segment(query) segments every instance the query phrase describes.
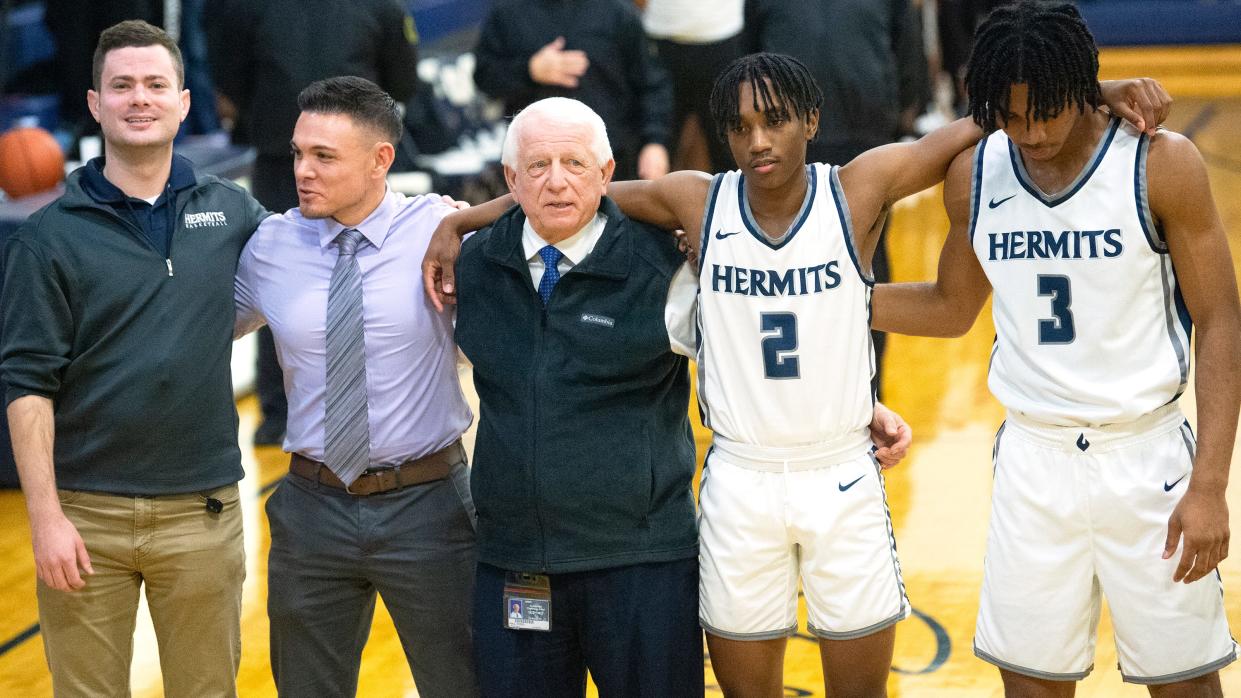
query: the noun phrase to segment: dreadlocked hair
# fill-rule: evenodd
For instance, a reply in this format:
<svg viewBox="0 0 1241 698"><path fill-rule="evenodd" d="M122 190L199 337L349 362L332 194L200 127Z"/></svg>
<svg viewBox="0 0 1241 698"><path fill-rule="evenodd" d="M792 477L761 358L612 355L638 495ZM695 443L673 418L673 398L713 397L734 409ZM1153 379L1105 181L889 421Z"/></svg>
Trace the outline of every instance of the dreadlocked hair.
<svg viewBox="0 0 1241 698"><path fill-rule="evenodd" d="M820 108L823 100L822 92L805 65L796 59L786 55L771 53L755 53L735 59L714 82L709 101L710 112L717 132L726 142L728 131L740 124L740 86L746 82L751 86L754 97L753 110L772 113L785 119L793 115L803 120Z"/></svg>
<svg viewBox="0 0 1241 698"><path fill-rule="evenodd" d="M1054 118L1067 106L1096 108L1099 104L1098 53L1093 37L1076 7L1072 4L1020 0L994 10L977 29L965 79L969 115L984 131L990 131L1007 122L1008 113L1023 113L1008 103L1011 85L1021 82L1029 86L1025 113L1035 120Z"/></svg>

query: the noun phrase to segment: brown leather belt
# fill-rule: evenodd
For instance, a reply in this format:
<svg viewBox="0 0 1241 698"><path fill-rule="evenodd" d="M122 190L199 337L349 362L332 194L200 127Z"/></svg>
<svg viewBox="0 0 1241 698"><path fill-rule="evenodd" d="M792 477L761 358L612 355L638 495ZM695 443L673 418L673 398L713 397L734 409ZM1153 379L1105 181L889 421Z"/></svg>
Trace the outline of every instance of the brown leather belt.
<svg viewBox="0 0 1241 698"><path fill-rule="evenodd" d="M455 465L465 460L463 447L459 439L440 451L390 467L368 471L356 479L351 485L347 486L322 462L307 458L296 452L291 455L290 472L301 477L359 496L378 494L446 478Z"/></svg>

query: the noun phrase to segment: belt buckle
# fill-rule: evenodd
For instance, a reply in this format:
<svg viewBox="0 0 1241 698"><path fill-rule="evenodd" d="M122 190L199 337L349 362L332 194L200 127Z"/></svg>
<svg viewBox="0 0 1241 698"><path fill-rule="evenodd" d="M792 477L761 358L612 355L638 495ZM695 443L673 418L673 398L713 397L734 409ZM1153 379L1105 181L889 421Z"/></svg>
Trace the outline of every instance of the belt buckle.
<svg viewBox="0 0 1241 698"><path fill-rule="evenodd" d="M375 491L364 493L355 491L352 489L352 485L359 483L364 477L376 475L374 472L364 472L351 483L344 485L344 492L353 496L368 496L375 493Z"/></svg>
<svg viewBox="0 0 1241 698"><path fill-rule="evenodd" d="M345 486L345 491L354 496L368 496L401 489L399 477L400 466L399 464L393 467L376 470L364 473L355 480L354 483ZM351 486L367 476L373 477L376 484L374 490L368 493L363 493L352 491ZM386 486L385 481L389 473L391 473L392 481L392 487Z"/></svg>
<svg viewBox="0 0 1241 698"><path fill-rule="evenodd" d="M368 496L359 492L355 492L351 489L352 483L346 484L342 482L344 485L344 491L349 494L353 496ZM367 474L364 473L363 475L353 481L355 483Z"/></svg>

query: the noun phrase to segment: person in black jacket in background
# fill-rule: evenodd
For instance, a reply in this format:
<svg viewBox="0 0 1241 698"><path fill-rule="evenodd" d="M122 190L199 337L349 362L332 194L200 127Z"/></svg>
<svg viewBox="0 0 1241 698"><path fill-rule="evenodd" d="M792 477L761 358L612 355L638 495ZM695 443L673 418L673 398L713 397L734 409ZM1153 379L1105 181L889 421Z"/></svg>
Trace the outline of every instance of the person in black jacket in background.
<svg viewBox="0 0 1241 698"><path fill-rule="evenodd" d="M219 0L206 6L205 17L209 58L223 116L235 118L240 135L257 149L252 181L253 195L270 210L281 213L298 205L289 141L299 114L297 94L310 83L333 76L354 75L373 81L402 104L416 91L417 33L412 19L398 0ZM266 327L260 331L256 389L265 419L253 437L256 445L280 445L284 438L288 408L271 333Z"/></svg>
<svg viewBox="0 0 1241 698"><path fill-rule="evenodd" d="M651 52L638 13L630 3L613 0L502 0L494 5L483 24L475 54L477 61L474 77L477 87L487 95L504 100L505 113L511 115L539 99L558 96L575 98L590 107L603 119L616 158L616 179L653 179L667 173L669 166L668 150L672 111L672 86L666 72Z"/></svg>

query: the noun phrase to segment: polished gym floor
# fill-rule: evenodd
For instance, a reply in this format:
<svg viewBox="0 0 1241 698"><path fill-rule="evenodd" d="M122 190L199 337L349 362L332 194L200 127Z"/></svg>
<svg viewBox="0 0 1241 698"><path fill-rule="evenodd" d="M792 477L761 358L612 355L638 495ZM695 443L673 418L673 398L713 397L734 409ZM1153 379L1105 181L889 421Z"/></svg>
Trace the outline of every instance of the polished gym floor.
<svg viewBox="0 0 1241 698"><path fill-rule="evenodd" d="M989 508L991 443L1004 413L986 389L986 363L994 332L988 310L966 337L950 340L892 337L883 377L886 402L903 414L915 430L914 446L905 462L887 474L887 493L914 616L899 625L889 689L891 696L977 698L1002 695L995 669L973 657L971 647ZM1192 136L1207 161L1216 202L1229 234L1235 266L1241 262L1241 48L1111 50L1104 56L1105 73L1156 74L1178 99L1167 126ZM0 491L0 696L34 697L51 695L35 604L34 572L24 506L18 491ZM248 559L243 612L243 656L238 685L242 697L275 696L268 663L265 604L268 531L261 504L287 467L287 457L277 448L251 449L247 441L256 424L258 406L249 398L240 402L240 432L247 475L243 485ZM902 281L932 278L946 226L937 188L905 201L894 214L889 242L895 278ZM380 698L417 695L391 622L381 608L363 659L359 696ZM1078 688L1079 697L1146 696L1143 688L1121 684L1107 614L1102 620L1094 671ZM786 696L822 696L822 682L816 643L804 635L790 641L786 662ZM135 641L133 694L146 698L162 695L154 635L144 618ZM1241 625L1241 554L1220 565L1234 634ZM1241 668L1232 665L1221 672L1226 694L1241 694ZM1241 511L1241 489L1234 483L1228 496L1234 512ZM1192 388L1181 404L1194 422ZM700 457L710 436L697 426ZM468 369L462 369L463 382L469 386ZM708 661L707 686L713 683Z"/></svg>

